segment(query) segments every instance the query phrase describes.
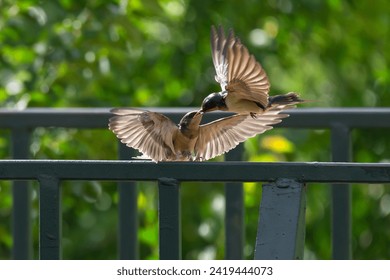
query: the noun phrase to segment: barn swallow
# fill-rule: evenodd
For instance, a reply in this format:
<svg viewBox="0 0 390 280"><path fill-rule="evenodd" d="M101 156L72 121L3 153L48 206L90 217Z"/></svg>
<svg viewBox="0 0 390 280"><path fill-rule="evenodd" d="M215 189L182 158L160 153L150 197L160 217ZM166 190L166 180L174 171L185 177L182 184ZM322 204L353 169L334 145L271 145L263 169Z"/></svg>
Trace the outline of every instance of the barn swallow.
<svg viewBox="0 0 390 280"><path fill-rule="evenodd" d="M123 143L130 147L137 149L143 154L142 158L149 158L155 162L166 161L205 161L225 153L247 139L270 129L288 115L279 113L288 105L276 106L260 115L256 118L251 117L250 114L238 114L219 119L206 124L200 124L204 112L198 111L192 111L186 114L177 125L165 115L154 112L135 109L122 109L118 108L110 111L116 116L111 117L109 121L109 127Z"/></svg>
<svg viewBox="0 0 390 280"><path fill-rule="evenodd" d="M260 64L255 58L234 34L232 29L226 38L222 26L217 29L212 25L211 32L211 46L213 63L216 71L215 79L220 85L223 91L209 94L202 102L201 111L206 112L216 110L229 111L239 113L249 113L253 118L275 106L282 105L296 104L304 102L296 93L292 92L283 95L269 96L270 84L266 73Z"/></svg>

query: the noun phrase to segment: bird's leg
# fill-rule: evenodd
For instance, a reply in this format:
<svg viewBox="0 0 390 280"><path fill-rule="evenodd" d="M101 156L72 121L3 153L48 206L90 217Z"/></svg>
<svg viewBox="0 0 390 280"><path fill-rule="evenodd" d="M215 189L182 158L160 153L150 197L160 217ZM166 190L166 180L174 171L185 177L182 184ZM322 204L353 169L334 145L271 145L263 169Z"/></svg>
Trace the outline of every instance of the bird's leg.
<svg viewBox="0 0 390 280"><path fill-rule="evenodd" d="M181 153L181 156L188 159L189 161L193 161L192 155L189 151L185 151Z"/></svg>
<svg viewBox="0 0 390 280"><path fill-rule="evenodd" d="M250 114L253 119L257 119L257 114L252 112L250 112Z"/></svg>
<svg viewBox="0 0 390 280"><path fill-rule="evenodd" d="M193 160L199 162L203 161L203 158L201 157L196 156L198 155L194 155Z"/></svg>

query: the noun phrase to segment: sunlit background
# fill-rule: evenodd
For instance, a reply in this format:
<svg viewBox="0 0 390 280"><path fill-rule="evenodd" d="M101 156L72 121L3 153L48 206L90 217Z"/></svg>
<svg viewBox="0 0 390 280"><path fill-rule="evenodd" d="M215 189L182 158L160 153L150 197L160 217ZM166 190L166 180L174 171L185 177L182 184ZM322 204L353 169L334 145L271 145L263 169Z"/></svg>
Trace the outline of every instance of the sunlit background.
<svg viewBox="0 0 390 280"><path fill-rule="evenodd" d="M294 91L299 92L302 98L317 101L300 107L390 107L390 5L389 1L296 0L240 1L173 0L71 1L0 0L0 103L3 108L22 109L33 107L197 107L209 92L220 90L215 81L210 49L210 26L220 24L226 28L234 28L236 34L262 64L272 84L271 95ZM115 184L103 182L64 182L63 187L63 259L117 259L117 213L118 197ZM224 200L222 184L184 183L182 189L183 259L220 259L224 257ZM390 185L353 185L353 257L357 259L390 259ZM109 130L39 129L34 130L30 150L32 159L117 159L117 140ZM245 143L245 161L330 161L330 136L327 130L276 129ZM331 258L330 233L330 198L328 185L314 184L308 186L306 221L307 225L305 259L327 259ZM156 184L140 182L138 189L140 259L158 259L158 229ZM353 131L353 162L388 162L390 158L390 132L385 130L368 129ZM245 259L253 257L261 189L260 184L244 183L246 231ZM0 182L0 259L11 259L12 240L10 220L12 203L10 182ZM37 258L38 223L37 185L33 185L33 201L34 257ZM0 130L0 158L10 158L9 131Z"/></svg>

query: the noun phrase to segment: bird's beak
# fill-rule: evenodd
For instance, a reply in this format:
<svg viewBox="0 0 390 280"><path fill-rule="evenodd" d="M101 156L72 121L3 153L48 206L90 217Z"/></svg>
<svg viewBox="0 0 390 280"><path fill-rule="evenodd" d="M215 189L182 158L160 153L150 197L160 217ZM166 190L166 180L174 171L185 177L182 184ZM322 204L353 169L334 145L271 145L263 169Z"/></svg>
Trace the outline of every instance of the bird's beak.
<svg viewBox="0 0 390 280"><path fill-rule="evenodd" d="M196 115L200 115L198 114L203 115L204 113L204 112L201 108L196 114Z"/></svg>

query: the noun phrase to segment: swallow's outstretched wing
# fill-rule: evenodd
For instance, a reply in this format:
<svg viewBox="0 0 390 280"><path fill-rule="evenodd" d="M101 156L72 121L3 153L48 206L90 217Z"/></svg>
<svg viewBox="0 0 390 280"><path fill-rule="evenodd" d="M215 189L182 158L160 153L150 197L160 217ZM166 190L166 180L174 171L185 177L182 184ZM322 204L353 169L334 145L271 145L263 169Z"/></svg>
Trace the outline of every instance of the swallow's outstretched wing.
<svg viewBox="0 0 390 280"><path fill-rule="evenodd" d="M268 78L260 63L256 61L255 57L249 53L248 49L241 43L239 39L235 37L232 30L229 31L228 37L225 37L224 30L220 25L217 31L213 25L211 31L211 45L213 62L216 72L215 80L220 83L222 90L226 90L230 94L235 95L235 99L243 99L253 101L259 103L261 107L266 108L268 104L268 97L270 85Z"/></svg>
<svg viewBox="0 0 390 280"><path fill-rule="evenodd" d="M173 139L178 131L177 126L167 117L161 114L153 112L133 109L122 109L118 108L110 111L117 116L109 118L109 129L113 131L120 140L128 146L136 149L143 153L143 155L150 158L154 161L163 161L172 157L175 153L173 143Z"/></svg>
<svg viewBox="0 0 390 280"><path fill-rule="evenodd" d="M226 152L232 149L249 138L262 133L273 128L272 125L282 122L282 119L288 117L288 114L280 114L281 111L286 109L293 108L293 105L279 105L268 109L268 110L254 118L249 114L238 114L217 120L201 126L197 143L195 149L196 160L204 161L213 158Z"/></svg>
<svg viewBox="0 0 390 280"><path fill-rule="evenodd" d="M228 83L228 48L229 44L234 44L234 35L232 30L230 30L229 34L227 39L221 26L216 30L213 25L211 28L211 36L210 40L211 42L211 46L212 58L216 73L215 79L220 85L223 91Z"/></svg>

